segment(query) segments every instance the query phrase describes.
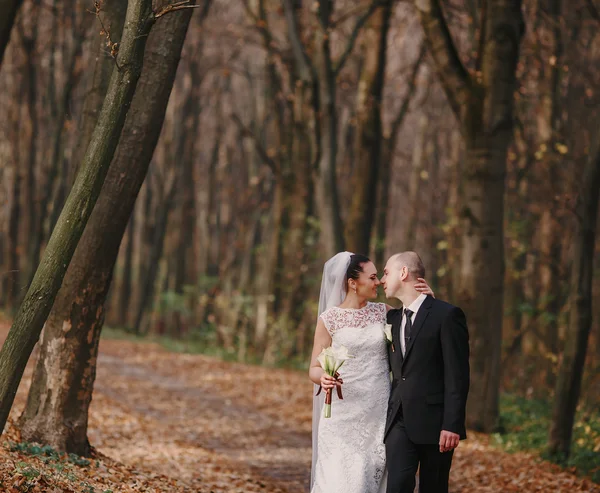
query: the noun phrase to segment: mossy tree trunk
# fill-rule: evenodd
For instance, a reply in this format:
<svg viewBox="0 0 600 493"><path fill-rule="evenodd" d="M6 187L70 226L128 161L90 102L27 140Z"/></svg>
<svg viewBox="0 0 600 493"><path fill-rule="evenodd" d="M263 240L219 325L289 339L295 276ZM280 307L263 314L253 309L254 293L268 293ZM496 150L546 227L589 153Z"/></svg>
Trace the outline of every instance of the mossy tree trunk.
<svg viewBox="0 0 600 493"><path fill-rule="evenodd" d="M26 365L52 307L74 253L100 193L120 137L142 68L145 47L148 35L156 19L151 0L129 0L123 37L118 54L118 65L114 68L106 97L96 126L73 187L59 218L40 263L23 301L18 310L6 340L0 352L0 430L4 428Z"/></svg>
<svg viewBox="0 0 600 493"><path fill-rule="evenodd" d="M38 359L26 408L20 420L22 435L26 440L48 443L58 450L86 455L90 452L87 436L88 411L92 396L95 377L99 338L104 320L104 307L120 245L158 140L191 15L191 9L162 18L148 38L143 71L125 123L124 130L99 199L75 254L44 330Z"/></svg>

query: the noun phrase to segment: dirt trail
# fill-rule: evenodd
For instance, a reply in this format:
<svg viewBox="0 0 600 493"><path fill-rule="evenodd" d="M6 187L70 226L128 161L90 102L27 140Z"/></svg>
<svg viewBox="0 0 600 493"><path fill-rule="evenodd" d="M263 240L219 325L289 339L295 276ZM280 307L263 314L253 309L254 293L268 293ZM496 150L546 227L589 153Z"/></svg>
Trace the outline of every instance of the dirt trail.
<svg viewBox="0 0 600 493"><path fill-rule="evenodd" d="M155 345L116 341L102 341L95 390L90 419L90 441L103 453L136 467L177 478L191 491L205 491L206 484L218 484L222 491L277 491L302 492L308 489L310 450L310 426L300 424L292 425L251 400L257 396L253 391L253 378L264 378L269 373L261 368L224 363L207 357L168 353Z"/></svg>
<svg viewBox="0 0 600 493"><path fill-rule="evenodd" d="M194 372L178 374L172 370L164 372L143 363L130 364L116 354L104 351L99 360L96 392L116 403L132 417L138 419L142 435L135 434L124 443L121 430L115 430L109 435L98 434L96 440L91 432L90 440L103 452L127 463L133 459L135 464L171 476L174 468L179 478L194 488L201 488L203 480L202 469L207 467L206 461L215 466L209 469L229 468L240 474L240 478L259 487L294 492L306 491L308 487L311 439L305 428L294 429L260 410L219 393L205 373L201 378ZM135 443L138 439L149 442L139 450ZM149 357L160 366L161 358L154 354Z"/></svg>
<svg viewBox="0 0 600 493"><path fill-rule="evenodd" d="M144 477L152 480L164 476L175 485L173 491L198 492L308 492L311 439L311 386L304 373L225 362L204 356L171 353L155 344L102 339L93 402L90 410L89 439L98 451L132 468ZM462 442L456 453L451 476L451 492L564 492L591 491L600 493L600 487L527 454L507 454L489 445L489 437L471 432L467 441ZM23 408L31 372L30 364L18 393L11 417L16 419Z"/></svg>

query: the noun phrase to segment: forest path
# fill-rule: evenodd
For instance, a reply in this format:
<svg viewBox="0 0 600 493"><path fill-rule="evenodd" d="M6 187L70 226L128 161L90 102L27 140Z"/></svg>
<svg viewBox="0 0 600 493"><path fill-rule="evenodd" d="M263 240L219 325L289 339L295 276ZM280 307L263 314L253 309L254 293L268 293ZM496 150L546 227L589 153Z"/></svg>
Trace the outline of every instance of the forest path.
<svg viewBox="0 0 600 493"><path fill-rule="evenodd" d="M193 491L206 491L206 484L221 486L222 491L273 491L302 492L308 489L311 449L310 426L310 412L296 420L292 413L279 412L285 392L278 392L293 376L296 383L287 387L287 394L310 394L310 384L293 372L228 363L204 356L169 353L157 345L102 340L94 398L91 411L90 441L103 453L125 463L177 478ZM125 417L106 427L108 416L95 420L97 414L109 413L116 407Z"/></svg>
<svg viewBox="0 0 600 493"><path fill-rule="evenodd" d="M310 464L311 386L304 372L268 368L221 361L207 356L172 353L156 344L102 339L94 395L90 411L89 438L98 451L150 477L165 476L177 483L177 491L196 492L304 492L308 490ZM456 451L451 476L451 492L553 492L600 491L600 487L527 454L508 454L490 445L488 436L472 432ZM29 369L21 386L12 416L16 418L23 406L31 373Z"/></svg>

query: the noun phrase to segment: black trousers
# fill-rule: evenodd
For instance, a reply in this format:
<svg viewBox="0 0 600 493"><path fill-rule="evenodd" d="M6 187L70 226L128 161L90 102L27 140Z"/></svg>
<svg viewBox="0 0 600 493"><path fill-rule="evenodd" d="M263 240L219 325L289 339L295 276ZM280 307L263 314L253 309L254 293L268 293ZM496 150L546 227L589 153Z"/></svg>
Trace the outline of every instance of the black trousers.
<svg viewBox="0 0 600 493"><path fill-rule="evenodd" d="M413 493L416 485L415 476L420 464L419 477L419 493L448 493L448 485L449 475L453 454L453 450L442 454L439 450L439 444L414 444L407 435L403 417L400 411L386 438L386 456L388 472L387 493Z"/></svg>

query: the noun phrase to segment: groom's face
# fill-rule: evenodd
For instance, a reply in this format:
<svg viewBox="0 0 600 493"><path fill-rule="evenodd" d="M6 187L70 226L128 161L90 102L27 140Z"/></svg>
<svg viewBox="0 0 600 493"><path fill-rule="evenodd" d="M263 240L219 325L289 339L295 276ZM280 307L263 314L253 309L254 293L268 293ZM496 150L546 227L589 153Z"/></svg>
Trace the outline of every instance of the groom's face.
<svg viewBox="0 0 600 493"><path fill-rule="evenodd" d="M393 258L387 261L384 271L384 275L381 280L387 298L392 298L397 297L402 285L401 270L398 262Z"/></svg>

